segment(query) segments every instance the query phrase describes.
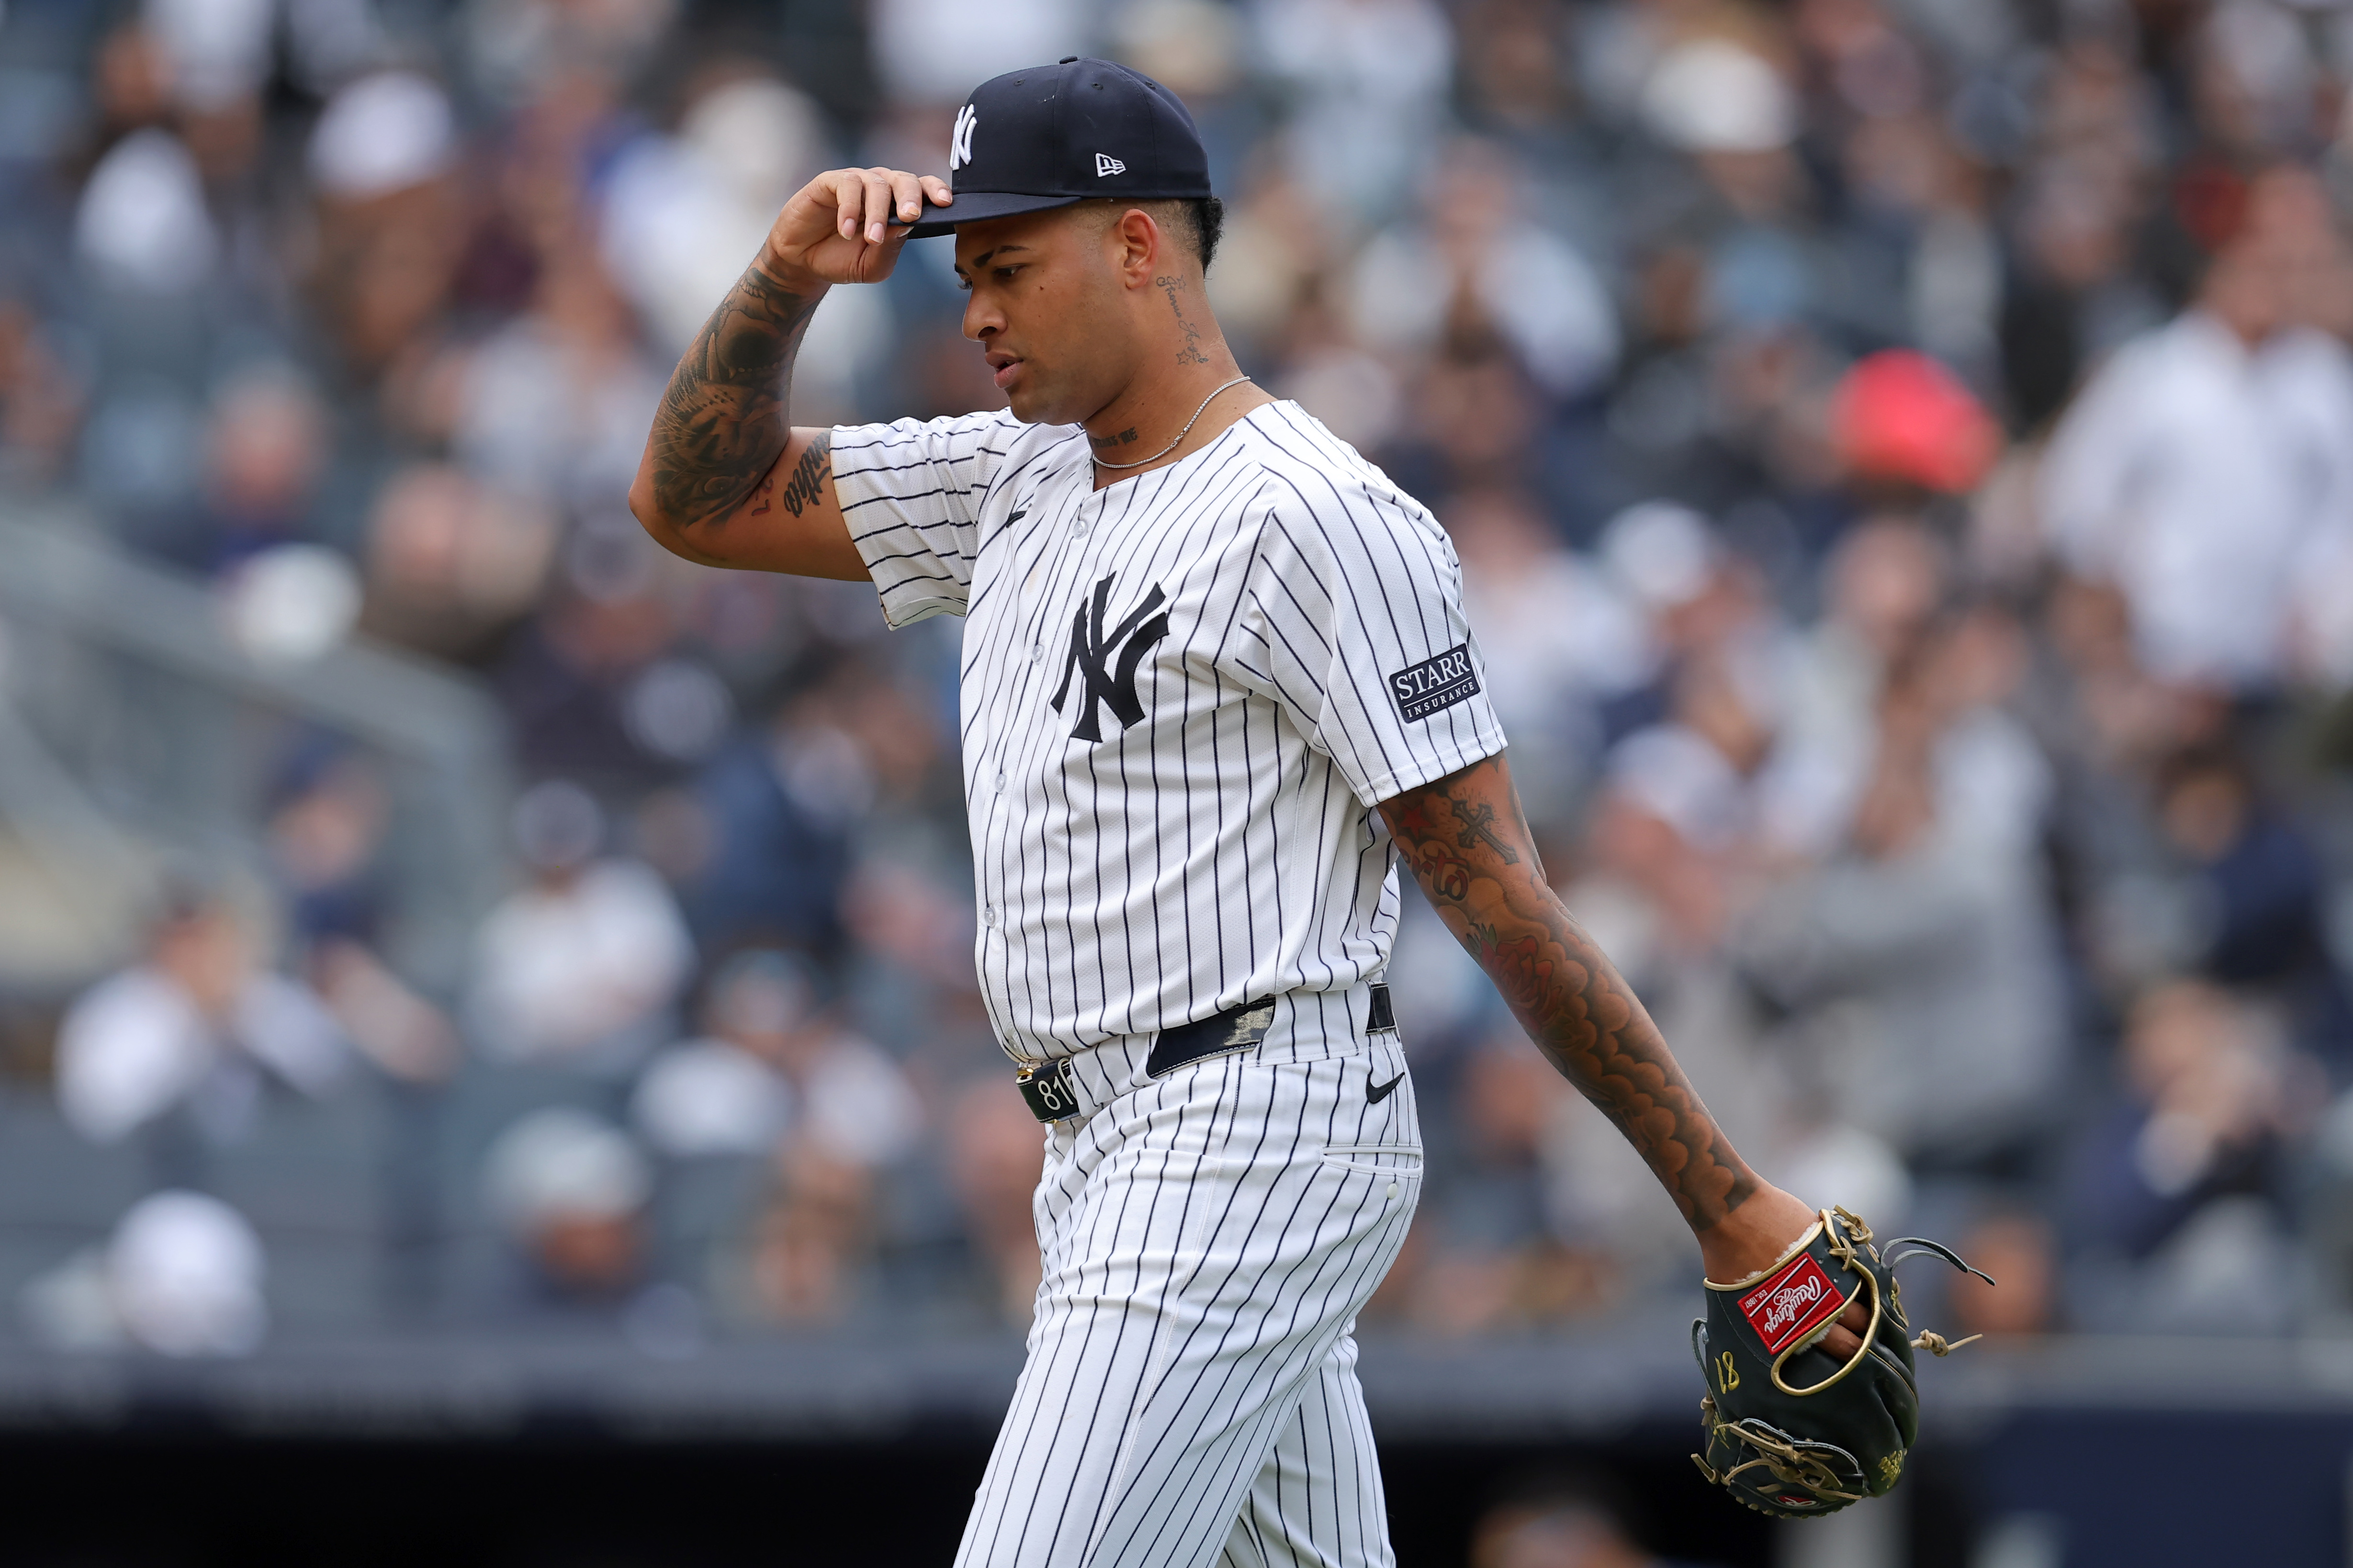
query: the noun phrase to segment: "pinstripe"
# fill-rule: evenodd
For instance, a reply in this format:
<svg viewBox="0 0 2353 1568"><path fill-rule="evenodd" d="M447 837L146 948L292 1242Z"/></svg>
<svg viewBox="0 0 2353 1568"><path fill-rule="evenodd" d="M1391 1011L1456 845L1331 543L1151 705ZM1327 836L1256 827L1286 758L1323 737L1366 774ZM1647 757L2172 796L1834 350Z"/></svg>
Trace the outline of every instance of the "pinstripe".
<svg viewBox="0 0 2353 1568"><path fill-rule="evenodd" d="M1308 1189L1303 1188L1293 1201L1293 1210L1273 1232L1283 1235L1323 1235L1341 1195L1335 1191L1327 1202L1326 1210L1311 1224L1302 1224L1300 1211L1308 1200ZM1312 1276L1306 1286L1295 1290L1291 1288L1295 1272L1311 1260L1309 1256L1294 1258L1282 1276L1273 1280L1272 1293L1277 1300L1292 1302L1292 1323L1295 1326L1315 1280ZM1208 1396L1208 1406L1198 1415L1192 1436L1198 1437L1200 1426L1208 1421L1225 1390L1238 1372L1248 1383L1261 1370L1237 1360L1229 1360L1217 1391ZM1268 1232L1266 1211L1282 1189L1279 1183L1270 1184L1257 1212L1240 1232L1244 1237ZM1224 1298L1227 1288L1251 1259L1246 1247L1211 1293L1214 1300ZM1290 1147L1303 1147L1305 1118L1313 1100L1303 1093L1298 1109L1299 1123L1291 1129ZM1228 1319L1222 1326L1218 1349L1222 1353L1242 1321L1239 1316ZM1136 1561L1156 1561L1161 1536L1156 1533L1143 1554L1132 1558ZM1314 1315L1318 1321L1329 1315L1328 1297L1334 1286L1326 1286L1324 1306ZM1264 1139L1272 1135L1271 1118L1261 1134L1261 1154L1264 1152ZM1163 1486L1186 1479L1172 1473L1163 1479ZM1131 1554L1123 1552L1120 1560L1130 1560ZM1165 1533L1167 1521L1165 1515L1161 1533ZM1230 1212L1219 1222L1220 1230ZM1156 1493L1152 1500L1155 1505L1160 1500Z"/></svg>
<svg viewBox="0 0 2353 1568"><path fill-rule="evenodd" d="M997 916L976 939L990 1018L1011 1051L1032 1058L1183 1022L1257 994L1351 985L1379 973L1395 923L1396 889L1359 836L1366 802L1499 750L1502 739L1483 696L1407 725L1381 685L1387 674L1465 642L1451 552L1424 512L1297 413L1279 404L1253 414L1183 462L1096 494L1074 432L1008 426L1001 416L847 431L836 437L838 490L861 518L860 541L892 621L968 611L962 724L979 903ZM1049 668L1063 662L1071 614L1105 574L1118 611L1155 584L1166 592L1172 633L1141 661L1135 684L1146 721L1087 748L1042 699Z"/></svg>
<svg viewBox="0 0 2353 1568"><path fill-rule="evenodd" d="M1376 1108L1364 1098L1373 1070L1405 1070L1393 1039L1361 1036L1366 984L1385 971L1399 892L1375 801L1500 750L1504 741L1483 693L1409 723L1388 691L1388 676L1467 646L1455 556L1430 515L1291 405L1257 409L1182 461L1099 491L1077 431L1019 426L1002 414L841 430L834 440L836 489L890 623L965 615L959 729L973 839L982 996L1007 1052L1024 1059L1083 1053L1101 1107L1050 1132L1034 1205L1043 1267L1025 1367L959 1552L968 1568L1389 1567L1378 1475L1354 1371L1353 1321L1403 1243L1419 1174L1324 1153L1364 1143L1419 1148L1410 1083ZM1155 1033L1258 996L1278 998L1277 1026L1254 1052L1204 1060L1153 1081L1141 1069ZM1110 647L1151 615L1157 641Z"/></svg>

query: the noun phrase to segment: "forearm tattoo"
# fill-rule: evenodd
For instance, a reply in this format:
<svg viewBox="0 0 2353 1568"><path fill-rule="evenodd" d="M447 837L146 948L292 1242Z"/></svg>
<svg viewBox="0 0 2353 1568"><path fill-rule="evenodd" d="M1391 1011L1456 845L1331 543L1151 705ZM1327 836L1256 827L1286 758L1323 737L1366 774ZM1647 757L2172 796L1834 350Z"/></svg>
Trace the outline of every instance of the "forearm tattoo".
<svg viewBox="0 0 2353 1568"><path fill-rule="evenodd" d="M789 441L788 399L790 365L822 291L806 297L785 288L755 266L749 268L708 320L672 375L655 419L651 438L655 500L664 515L681 530L724 519L759 486ZM797 516L794 488L803 477L797 469L783 499ZM828 443L811 449L822 468L829 464ZM811 469L809 486L820 477Z"/></svg>
<svg viewBox="0 0 2353 1568"><path fill-rule="evenodd" d="M1638 997L1547 885L1503 759L1493 757L1380 806L1401 853L1449 929L1486 972L1529 1035L1576 1088L1611 1120L1651 1167L1694 1231L1704 1232L1743 1203L1760 1184L1717 1126Z"/></svg>

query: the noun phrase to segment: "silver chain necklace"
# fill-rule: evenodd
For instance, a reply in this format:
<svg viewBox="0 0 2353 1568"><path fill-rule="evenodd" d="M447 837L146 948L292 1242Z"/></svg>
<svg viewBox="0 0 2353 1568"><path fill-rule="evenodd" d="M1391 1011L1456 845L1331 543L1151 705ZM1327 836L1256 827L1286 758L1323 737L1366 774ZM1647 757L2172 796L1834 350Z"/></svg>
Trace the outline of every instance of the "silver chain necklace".
<svg viewBox="0 0 2353 1568"><path fill-rule="evenodd" d="M1175 438L1159 451L1145 458L1125 463L1110 463L1096 456L1092 460L1100 468L1116 470L1137 468L1157 461L1178 446L1206 410L1208 404L1223 392L1251 379L1245 374L1232 379L1215 389L1208 395Z"/></svg>

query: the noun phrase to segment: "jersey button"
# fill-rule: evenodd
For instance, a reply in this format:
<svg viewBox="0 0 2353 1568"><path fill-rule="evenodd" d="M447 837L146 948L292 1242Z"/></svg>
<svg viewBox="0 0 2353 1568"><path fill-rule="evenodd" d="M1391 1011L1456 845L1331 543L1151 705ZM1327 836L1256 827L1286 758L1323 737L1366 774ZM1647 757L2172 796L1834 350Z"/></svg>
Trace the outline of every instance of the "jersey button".
<svg viewBox="0 0 2353 1568"><path fill-rule="evenodd" d="M1029 650L1029 657L1032 662L1041 662L1044 656L1044 650L1042 643L1033 642Z"/></svg>
<svg viewBox="0 0 2353 1568"><path fill-rule="evenodd" d="M998 923L998 913L995 905L991 904L985 907L984 918L987 924L994 929Z"/></svg>
<svg viewBox="0 0 2353 1568"><path fill-rule="evenodd" d="M997 793L1002 793L1006 786L1007 775L1004 770L998 769L995 775L995 786Z"/></svg>

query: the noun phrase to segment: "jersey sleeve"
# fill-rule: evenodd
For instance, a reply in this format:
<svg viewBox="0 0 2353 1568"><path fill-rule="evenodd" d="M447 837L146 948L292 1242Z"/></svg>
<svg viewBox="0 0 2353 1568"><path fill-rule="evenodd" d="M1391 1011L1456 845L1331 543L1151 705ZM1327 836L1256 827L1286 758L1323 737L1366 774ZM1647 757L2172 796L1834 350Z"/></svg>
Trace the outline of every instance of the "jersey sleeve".
<svg viewBox="0 0 2353 1568"><path fill-rule="evenodd" d="M985 413L924 422L904 419L888 424L836 427L831 452L836 495L851 537L877 586L886 621L895 629L938 614L965 614L977 545L980 500L1020 427L1008 413Z"/></svg>
<svg viewBox="0 0 2353 1568"><path fill-rule="evenodd" d="M1245 656L1265 659L1261 683L1317 749L1331 756L1363 805L1371 806L1504 750L1505 739L1487 692L1482 661L1462 607L1460 567L1450 541L1429 512L1403 497L1353 481L1324 485L1319 492L1279 476L1273 479L1240 614Z"/></svg>

